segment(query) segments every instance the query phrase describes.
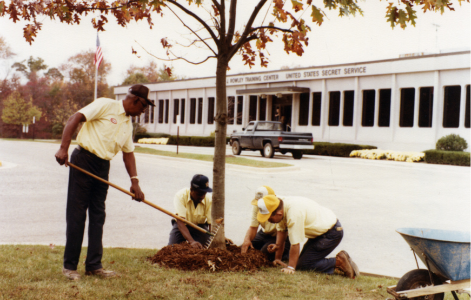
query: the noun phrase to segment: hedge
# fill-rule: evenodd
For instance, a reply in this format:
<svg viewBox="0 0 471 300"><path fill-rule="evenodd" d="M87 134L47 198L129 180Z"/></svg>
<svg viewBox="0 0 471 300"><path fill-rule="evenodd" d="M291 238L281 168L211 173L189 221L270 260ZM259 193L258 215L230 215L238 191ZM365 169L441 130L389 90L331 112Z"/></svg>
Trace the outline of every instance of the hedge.
<svg viewBox="0 0 471 300"><path fill-rule="evenodd" d="M179 136L178 144L184 146L199 146L210 147L214 147L214 143L215 137L201 136ZM173 135L168 138L169 139L167 143L169 145L176 145L177 143L177 137ZM230 138L226 136L226 144L229 142Z"/></svg>
<svg viewBox="0 0 471 300"><path fill-rule="evenodd" d="M377 149L377 146L366 145L350 144L340 143L318 142L312 142L315 147L313 150L303 150L303 154L318 155L332 156L345 157L349 157L351 152L355 150L364 150Z"/></svg>
<svg viewBox="0 0 471 300"><path fill-rule="evenodd" d="M445 164L463 166L470 166L470 152L454 151L435 150L433 149L431 150L424 151L425 155L425 162L435 164Z"/></svg>
<svg viewBox="0 0 471 300"><path fill-rule="evenodd" d="M134 142L137 142L139 139L144 138L164 138L170 137L170 134L162 133L136 133L134 137Z"/></svg>

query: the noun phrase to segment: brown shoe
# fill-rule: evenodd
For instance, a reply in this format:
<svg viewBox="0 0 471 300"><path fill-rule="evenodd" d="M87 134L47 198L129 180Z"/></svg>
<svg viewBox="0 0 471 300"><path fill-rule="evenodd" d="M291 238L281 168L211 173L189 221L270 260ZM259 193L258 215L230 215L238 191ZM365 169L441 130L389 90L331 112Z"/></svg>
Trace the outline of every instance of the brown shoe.
<svg viewBox="0 0 471 300"><path fill-rule="evenodd" d="M62 272L68 279L76 281L80 280L80 274L75 270L70 270L63 268Z"/></svg>
<svg viewBox="0 0 471 300"><path fill-rule="evenodd" d="M359 276L361 275L358 267L355 262L354 262L346 251L343 250L339 252L343 252L347 257L349 262L353 269L355 277Z"/></svg>
<svg viewBox="0 0 471 300"><path fill-rule="evenodd" d="M100 269L99 269L91 271L87 271L86 270L85 275L96 275L100 276L104 278L108 278L115 277L117 274L113 271L109 270L105 270L102 268Z"/></svg>
<svg viewBox="0 0 471 300"><path fill-rule="evenodd" d="M343 272L346 276L352 279L356 278L355 277L355 273L353 268L351 264L350 263L348 254L344 251L342 251L337 254L336 259L336 268Z"/></svg>

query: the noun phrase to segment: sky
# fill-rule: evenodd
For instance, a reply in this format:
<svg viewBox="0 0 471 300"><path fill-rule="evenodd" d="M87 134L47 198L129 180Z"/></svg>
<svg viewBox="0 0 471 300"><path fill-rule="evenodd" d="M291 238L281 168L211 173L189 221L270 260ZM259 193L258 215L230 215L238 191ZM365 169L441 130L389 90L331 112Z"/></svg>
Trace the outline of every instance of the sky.
<svg viewBox="0 0 471 300"><path fill-rule="evenodd" d="M327 11L327 17L321 26L308 23L312 30L309 34L309 44L301 58L294 54L287 55L283 50L283 45L277 39L268 47L269 57L268 68L244 66L240 56L236 56L231 60L229 75L258 71L275 70L285 67L305 67L395 58L407 53L434 53L458 50L469 50L471 42L471 11L470 4L463 1L460 7L458 1L452 1L456 11L447 11L443 14L431 12L423 13L418 10L416 27L409 26L404 30L399 27L392 29L385 18L388 1L361 1L357 4L364 10L364 16L337 17L338 11ZM176 75L185 78L193 78L215 76L216 60L212 59L201 65L193 65L182 61L166 62L160 61L147 54L143 48L159 57L166 58L160 42L162 38L187 44L189 40L189 33L173 15L168 13L163 18L153 15L154 28L150 30L147 22L132 23L124 28L114 23L114 18L110 16L104 32L99 33L104 59L111 63L112 69L106 80L111 86L120 85L125 78L126 71L131 65L144 66L153 60L160 66L172 66ZM0 33L16 55L12 60L0 62L0 78L4 78L10 65L15 62L27 59L31 56L43 58L48 67L57 67L66 62L68 58L83 51L96 48L96 30L91 26L92 14L82 20L81 25L69 25L45 18L39 21L44 24L31 46L24 40L23 33L24 22L14 23L6 18L0 18ZM175 53L198 62L211 54L208 50L180 47L174 47ZM253 0L239 0L238 21L235 28L242 30L253 6ZM132 54L132 48L138 52L137 56ZM309 12L302 17L309 19ZM274 18L267 14L267 20ZM266 17L264 12L260 17Z"/></svg>

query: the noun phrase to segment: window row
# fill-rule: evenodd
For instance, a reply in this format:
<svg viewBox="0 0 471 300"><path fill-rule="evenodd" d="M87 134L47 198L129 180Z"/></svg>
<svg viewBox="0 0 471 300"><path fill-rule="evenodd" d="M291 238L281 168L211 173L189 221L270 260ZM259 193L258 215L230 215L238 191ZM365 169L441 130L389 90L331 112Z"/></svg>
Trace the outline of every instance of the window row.
<svg viewBox="0 0 471 300"><path fill-rule="evenodd" d="M354 90L343 91L343 108L341 105L341 91L332 91L328 92L328 117L327 124L330 126L339 126L340 122L345 126L353 126L354 112ZM460 123L461 93L461 86L444 86L443 128L458 128ZM413 127L414 123L416 94L416 88L401 88L400 93L399 127ZM433 113L433 99L434 87L422 87L418 89L418 127L432 127ZM376 107L376 90L362 90L361 126L366 127L374 127ZM391 89L379 89L377 127L389 127L391 115ZM311 126L321 126L321 112L322 92L314 92L312 95ZM310 101L308 93L304 93L300 95L300 102L298 123L301 127L308 125ZM466 85L466 90L464 127L470 128L470 85ZM340 113L342 108L342 120L340 120L341 114Z"/></svg>

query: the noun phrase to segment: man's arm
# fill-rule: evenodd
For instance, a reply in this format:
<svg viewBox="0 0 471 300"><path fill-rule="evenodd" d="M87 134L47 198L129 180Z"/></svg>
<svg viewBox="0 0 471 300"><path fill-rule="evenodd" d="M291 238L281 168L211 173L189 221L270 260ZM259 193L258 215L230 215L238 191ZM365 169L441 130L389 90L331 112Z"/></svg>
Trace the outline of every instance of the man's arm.
<svg viewBox="0 0 471 300"><path fill-rule="evenodd" d="M68 164L68 150L71 142L72 136L78 127L79 124L86 121L86 117L82 113L77 112L69 118L63 131L61 144L60 149L56 152L55 156L57 161L60 165Z"/></svg>
<svg viewBox="0 0 471 300"><path fill-rule="evenodd" d="M281 271L288 274L292 274L295 272L295 268L296 268L300 253L300 244L298 243L299 244L291 245L290 249L289 258L289 262L288 266L282 269Z"/></svg>
<svg viewBox="0 0 471 300"><path fill-rule="evenodd" d="M244 241L241 247L241 253L244 254L246 253L249 247L252 248L253 248L253 246L251 242L255 237L257 232L258 227L249 227L249 228L244 239Z"/></svg>
<svg viewBox="0 0 471 300"><path fill-rule="evenodd" d="M185 239L189 242L192 247L200 249L203 249L203 246L198 242L193 239L187 227L183 221L177 220L176 219L178 228Z"/></svg>
<svg viewBox="0 0 471 300"><path fill-rule="evenodd" d="M135 159L134 154L133 152L128 152L130 153L123 152L123 160L127 171L130 177L134 177L138 175L137 174ZM132 184L130 190L131 193L134 193L135 197L133 199L138 200L136 201L141 201L145 199L144 193L141 190L139 185L139 181L136 177L130 180Z"/></svg>

